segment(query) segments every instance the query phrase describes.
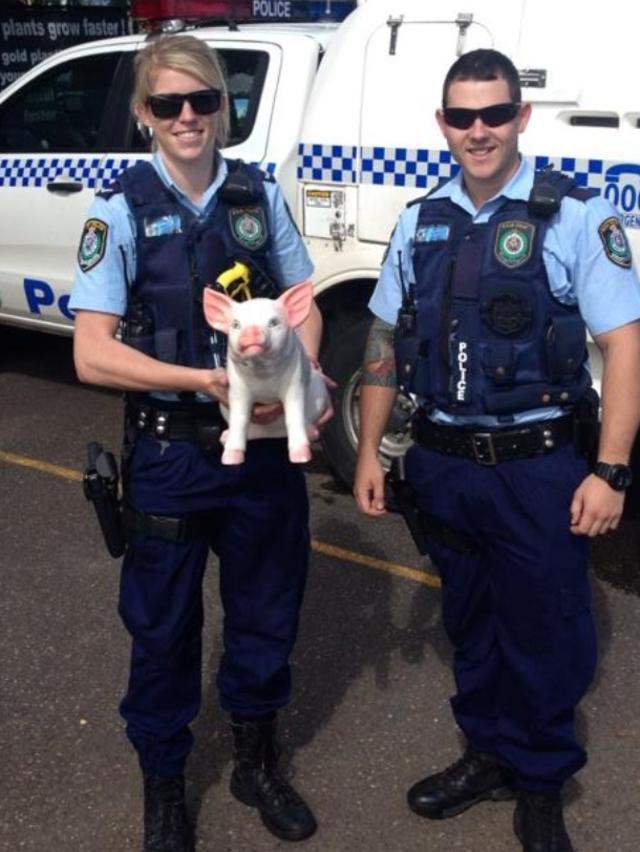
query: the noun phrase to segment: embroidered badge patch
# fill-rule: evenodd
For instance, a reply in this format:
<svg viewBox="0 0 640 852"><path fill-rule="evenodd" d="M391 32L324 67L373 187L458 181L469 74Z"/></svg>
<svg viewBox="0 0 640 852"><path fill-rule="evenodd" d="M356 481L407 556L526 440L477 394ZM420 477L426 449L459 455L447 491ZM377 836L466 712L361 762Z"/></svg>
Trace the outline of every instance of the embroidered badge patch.
<svg viewBox="0 0 640 852"><path fill-rule="evenodd" d="M499 224L496 234L494 253L498 261L505 266L512 269L523 265L530 259L533 248L533 240L535 232L535 226L530 223L521 221L507 221Z"/></svg>
<svg viewBox="0 0 640 852"><path fill-rule="evenodd" d="M615 217L609 217L600 225L598 231L603 243L606 255L610 261L619 266L625 268L630 268L632 263L631 251L625 234L621 226L619 219Z"/></svg>
<svg viewBox="0 0 640 852"><path fill-rule="evenodd" d="M436 224L422 225L416 229L415 242L442 242L448 240L450 233L450 226L445 223L440 223Z"/></svg>
<svg viewBox="0 0 640 852"><path fill-rule="evenodd" d="M78 264L83 271L87 271L97 265L102 259L105 252L108 233L108 226L104 221L97 219L89 219L85 223L80 242L78 253Z"/></svg>
<svg viewBox="0 0 640 852"><path fill-rule="evenodd" d="M229 219L232 233L235 239L245 248L252 250L256 250L262 247L267 239L267 227L263 209L259 206L233 208L229 209Z"/></svg>

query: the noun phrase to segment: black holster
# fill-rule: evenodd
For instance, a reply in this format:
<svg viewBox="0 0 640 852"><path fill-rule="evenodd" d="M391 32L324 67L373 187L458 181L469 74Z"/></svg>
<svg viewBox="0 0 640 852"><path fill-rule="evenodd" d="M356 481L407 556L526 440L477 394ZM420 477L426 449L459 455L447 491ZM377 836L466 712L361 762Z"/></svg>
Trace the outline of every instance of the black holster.
<svg viewBox="0 0 640 852"><path fill-rule="evenodd" d="M404 457L395 457L392 462L391 468L386 477L386 502L388 510L399 512L403 517L414 542L420 554L425 555L429 552L428 539L461 553L476 553L480 548L479 542L467 533L455 529L433 516L426 513L418 507L414 492L405 475Z"/></svg>
<svg viewBox="0 0 640 852"><path fill-rule="evenodd" d="M83 488L85 496L93 504L108 552L112 557L117 558L123 555L126 545L126 538L123 523L121 502L118 488L119 476L117 463L112 453L105 451L101 444L94 442L87 446L88 461L83 480Z"/></svg>

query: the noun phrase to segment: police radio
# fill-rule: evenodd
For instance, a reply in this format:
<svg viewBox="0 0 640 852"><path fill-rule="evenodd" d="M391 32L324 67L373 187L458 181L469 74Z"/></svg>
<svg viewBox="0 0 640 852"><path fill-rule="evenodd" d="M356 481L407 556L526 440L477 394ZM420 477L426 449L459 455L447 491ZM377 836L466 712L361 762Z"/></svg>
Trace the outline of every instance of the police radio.
<svg viewBox="0 0 640 852"><path fill-rule="evenodd" d="M413 381L418 360L420 343L417 326L417 313L415 304L413 283L406 286L402 269L402 253L398 251L398 267L402 293L402 302L397 315L396 326L394 332L394 347L396 362L396 377L399 388L405 393L411 393Z"/></svg>

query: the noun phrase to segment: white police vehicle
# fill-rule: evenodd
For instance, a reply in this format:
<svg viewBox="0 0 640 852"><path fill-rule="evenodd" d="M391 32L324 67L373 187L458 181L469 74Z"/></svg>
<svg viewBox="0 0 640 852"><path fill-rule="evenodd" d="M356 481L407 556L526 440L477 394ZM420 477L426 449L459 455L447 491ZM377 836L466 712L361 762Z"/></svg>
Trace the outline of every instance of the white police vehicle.
<svg viewBox="0 0 640 852"><path fill-rule="evenodd" d="M316 266L316 295L326 321L322 358L325 370L339 382L337 415L324 433L325 451L335 470L349 482L355 457L359 371L369 320L366 307L391 229L403 205L456 171L433 117L446 70L460 53L479 47L496 47L511 56L520 70L526 98L534 103L533 118L521 141L522 151L540 166L553 163L585 186L598 188L620 211L637 259L640 255L640 97L634 74L640 7L635 0L620 0L613 14L575 0L438 0L369 0L300 2L296 0L239 0L209 4L214 12L226 6L263 19L261 23L239 23L191 30L221 52L231 95L231 140L225 154L259 164L279 179ZM145 42L142 34L71 47L39 64L0 94L0 322L70 334L73 320L68 305L79 235L92 196L132 162L150 156L129 111L133 55ZM398 403L382 448L387 458L405 450L407 401ZM148 16L159 18L176 6L167 0L133 0ZM305 5L315 14L316 22L293 23ZM187 0L179 5L185 17L200 2Z"/></svg>

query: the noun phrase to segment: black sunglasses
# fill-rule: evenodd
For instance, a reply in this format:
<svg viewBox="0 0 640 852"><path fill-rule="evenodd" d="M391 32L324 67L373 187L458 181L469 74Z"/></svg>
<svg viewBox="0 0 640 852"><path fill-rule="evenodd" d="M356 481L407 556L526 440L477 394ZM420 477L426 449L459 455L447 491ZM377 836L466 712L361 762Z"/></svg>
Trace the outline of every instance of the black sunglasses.
<svg viewBox="0 0 640 852"><path fill-rule="evenodd" d="M497 127L512 121L517 115L521 107L520 103L511 102L493 105L480 109L475 109L452 107L444 107L442 112L445 123L450 126L457 129L469 129L478 117L487 127Z"/></svg>
<svg viewBox="0 0 640 852"><path fill-rule="evenodd" d="M176 118L181 114L185 100L189 103L194 113L201 115L208 115L218 111L221 103L221 90L213 88L182 94L161 94L149 96L146 102L155 118L163 119Z"/></svg>

